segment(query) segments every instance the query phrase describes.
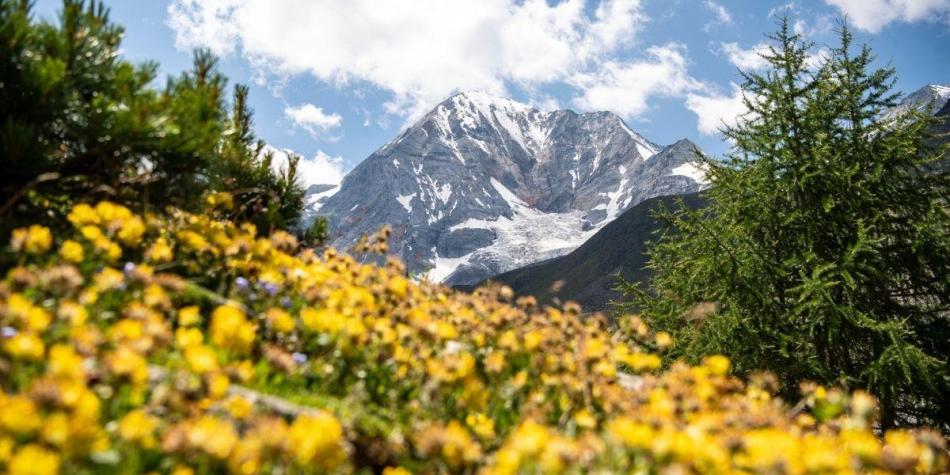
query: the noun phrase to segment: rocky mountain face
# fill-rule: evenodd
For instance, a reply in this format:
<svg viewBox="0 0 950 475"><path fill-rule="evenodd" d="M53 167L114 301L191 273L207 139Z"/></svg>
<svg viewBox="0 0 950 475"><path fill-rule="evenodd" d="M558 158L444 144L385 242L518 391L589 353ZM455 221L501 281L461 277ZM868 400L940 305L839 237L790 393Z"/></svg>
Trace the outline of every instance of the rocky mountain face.
<svg viewBox="0 0 950 475"><path fill-rule="evenodd" d="M703 172L694 164L697 148L686 139L666 147L654 144L629 128L619 116L605 111L581 114L566 110L543 112L520 103L479 92L466 92L447 99L388 144L378 150L347 174L338 190L321 190L310 197L310 212L329 217L332 245L345 250L363 236L388 223L394 229L389 248L406 262L412 274L426 274L429 279L452 285L477 283L493 275L570 252L627 209L651 197L694 192L704 187Z"/></svg>
<svg viewBox="0 0 950 475"><path fill-rule="evenodd" d="M914 109L922 111L928 110L936 115L950 102L950 84L938 85L940 84L931 84L923 87L912 93L905 96L897 106L889 110L885 115L887 117L895 117L910 110Z"/></svg>

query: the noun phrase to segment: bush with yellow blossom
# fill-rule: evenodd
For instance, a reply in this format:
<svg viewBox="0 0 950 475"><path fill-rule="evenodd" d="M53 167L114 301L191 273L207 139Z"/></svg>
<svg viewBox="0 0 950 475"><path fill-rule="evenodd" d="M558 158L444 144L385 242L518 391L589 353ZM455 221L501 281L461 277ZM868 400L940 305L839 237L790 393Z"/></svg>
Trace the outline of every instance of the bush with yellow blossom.
<svg viewBox="0 0 950 475"><path fill-rule="evenodd" d="M666 333L654 334L636 316L623 319L626 331L613 333L600 316L581 318L579 307L539 308L532 298L515 298L507 288L488 288L470 295L406 279L404 267L393 258L380 266L363 264L331 249L318 255L284 232L259 237L254 227L173 211L166 218L134 215L119 205L78 205L69 216L75 231L59 237L38 226L15 231L9 245L15 265L0 283L0 470L12 473L389 473L578 473L585 472L664 473L936 473L947 469L946 441L931 430L874 433L875 401L868 395L803 384L807 399L792 407L774 397L775 382L766 374L743 382L729 375L729 360L714 356L697 366L677 364L663 370L657 352L674 344Z"/></svg>

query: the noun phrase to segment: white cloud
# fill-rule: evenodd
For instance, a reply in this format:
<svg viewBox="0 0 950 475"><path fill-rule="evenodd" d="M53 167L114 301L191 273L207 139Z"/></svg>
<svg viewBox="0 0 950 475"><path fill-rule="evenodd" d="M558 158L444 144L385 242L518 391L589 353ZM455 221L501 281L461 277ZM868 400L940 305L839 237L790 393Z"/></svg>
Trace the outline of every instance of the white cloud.
<svg viewBox="0 0 950 475"><path fill-rule="evenodd" d="M792 1L773 7L769 10L768 15L770 17L793 13L798 11L799 7L798 3L795 1Z"/></svg>
<svg viewBox="0 0 950 475"><path fill-rule="evenodd" d="M770 63L761 55L769 52L769 43L759 43L748 49L744 49L736 43L720 43L720 51L725 54L730 63L743 71L750 72L768 67ZM830 54L830 50L826 47L822 47L818 49L810 51L805 58L805 63L807 68L813 70L817 69Z"/></svg>
<svg viewBox="0 0 950 475"><path fill-rule="evenodd" d="M819 68L829 57L831 55L831 51L826 47L822 47L817 50L810 53L806 56L805 61L806 66L808 69L815 70Z"/></svg>
<svg viewBox="0 0 950 475"><path fill-rule="evenodd" d="M531 106L543 112L548 112L558 110L562 108L558 99L550 95L541 94L529 98L528 103Z"/></svg>
<svg viewBox="0 0 950 475"><path fill-rule="evenodd" d="M734 82L731 86L731 96L717 93L691 93L687 95L686 107L698 116L698 131L705 135L716 135L724 125L735 126L738 122L747 112L746 106L743 102L743 94L741 88Z"/></svg>
<svg viewBox="0 0 950 475"><path fill-rule="evenodd" d="M387 112L409 117L420 115L456 90L479 89L504 95L511 83L529 88L545 83L558 83L579 73L595 71L621 49L630 47L647 19L642 12L640 0L604 0L592 11L586 8L584 0L564 0L551 5L545 0L396 0L381 2L370 0L324 1L300 0L174 0L168 10L168 24L176 32L176 45L183 49L206 46L221 54L240 52L263 74L277 77L306 74L335 85L366 83L391 93L393 99L384 105Z"/></svg>
<svg viewBox="0 0 950 475"><path fill-rule="evenodd" d="M794 33L806 37L812 37L822 35L831 32L835 25L836 18L835 14L828 13L824 14L812 15L813 9L808 7L804 8L796 1L791 1L784 4L771 8L768 14L769 17L778 17L786 15L793 20L792 27ZM810 15L811 19L807 21L803 18Z"/></svg>
<svg viewBox="0 0 950 475"><path fill-rule="evenodd" d="M650 59L626 62L608 61L596 73L584 73L576 75L568 81L583 91L573 101L574 105L583 109L608 110L627 116L639 116L648 109L647 99L654 96L677 97L700 87L700 83L688 75L685 53L685 46L674 43L661 46L655 46L646 50Z"/></svg>
<svg viewBox="0 0 950 475"><path fill-rule="evenodd" d="M343 158L340 156L331 156L322 151L318 151L314 157L301 160L299 166L302 179L308 186L314 184L332 184L337 185L341 182L344 175L343 166Z"/></svg>
<svg viewBox="0 0 950 475"><path fill-rule="evenodd" d="M923 20L932 21L947 21L950 17L950 0L825 0L826 3L837 8L841 13L847 16L849 22L858 28L872 33L876 33L889 24L895 22L914 22Z"/></svg>
<svg viewBox="0 0 950 475"><path fill-rule="evenodd" d="M240 0L176 0L168 8L168 17L167 24L176 32L175 43L177 49L188 49L200 46L210 48L215 54L224 55L229 54L234 51L234 47L238 36L237 25L228 21L240 4Z"/></svg>
<svg viewBox="0 0 950 475"><path fill-rule="evenodd" d="M340 127L342 123L342 117L337 113L326 114L323 109L312 104L306 103L296 107L287 106L284 110L284 114L292 121L295 126L300 127L306 130L315 138L326 138L326 134L330 131Z"/></svg>
<svg viewBox="0 0 950 475"><path fill-rule="evenodd" d="M343 166L343 158L339 156L332 156L320 150L313 158L301 158L298 164L298 173L300 181L304 188L317 184L329 184L336 185L340 184L344 175ZM273 153L272 169L276 172L281 173L286 169L289 157L293 152L289 150L283 150L268 146L266 150Z"/></svg>
<svg viewBox="0 0 950 475"><path fill-rule="evenodd" d="M721 43L721 50L732 64L744 71L749 71L763 68L769 64L761 55L769 52L769 45L766 43L759 43L748 49L741 48L738 43L733 42L731 43Z"/></svg>
<svg viewBox="0 0 950 475"><path fill-rule="evenodd" d="M719 4L712 0L704 0L704 6L709 10L715 14L717 23L722 24L729 24L733 21L731 13L723 6Z"/></svg>

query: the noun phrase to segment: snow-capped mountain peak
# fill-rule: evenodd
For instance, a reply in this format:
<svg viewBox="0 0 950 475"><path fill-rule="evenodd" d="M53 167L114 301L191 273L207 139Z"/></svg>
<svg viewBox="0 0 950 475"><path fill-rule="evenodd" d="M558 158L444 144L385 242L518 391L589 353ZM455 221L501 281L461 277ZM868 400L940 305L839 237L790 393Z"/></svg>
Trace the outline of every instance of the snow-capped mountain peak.
<svg viewBox="0 0 950 475"><path fill-rule="evenodd" d="M394 227L390 248L405 260L412 272L451 284L474 283L494 274L569 252L626 209L650 197L696 191L702 187L695 174L673 173L675 168L693 160L694 146L678 143L667 148L656 145L628 127L618 115L608 112L577 113L567 110L544 112L528 105L479 91L466 91L446 99L399 136L366 159L345 177L339 190L324 200L318 211L330 217L332 245L346 249L360 237L387 223Z"/></svg>
<svg viewBox="0 0 950 475"><path fill-rule="evenodd" d="M450 102L460 107L467 107L473 109L478 109L484 111L491 109L499 109L511 113L522 113L539 112L536 108L509 98L497 96L481 90L471 90L461 92L449 98L446 102Z"/></svg>
<svg viewBox="0 0 950 475"><path fill-rule="evenodd" d="M926 110L936 113L942 109L950 100L950 84L931 84L921 88L914 92L904 97L898 105L885 113L886 117L892 118L911 110L925 111Z"/></svg>
<svg viewBox="0 0 950 475"><path fill-rule="evenodd" d="M467 91L455 95L441 103L419 122L433 121L439 125L440 132L447 138L459 133L465 133L481 131L511 140L527 153L533 153L543 146L550 132L548 115L530 106L513 100L492 95L482 91Z"/></svg>

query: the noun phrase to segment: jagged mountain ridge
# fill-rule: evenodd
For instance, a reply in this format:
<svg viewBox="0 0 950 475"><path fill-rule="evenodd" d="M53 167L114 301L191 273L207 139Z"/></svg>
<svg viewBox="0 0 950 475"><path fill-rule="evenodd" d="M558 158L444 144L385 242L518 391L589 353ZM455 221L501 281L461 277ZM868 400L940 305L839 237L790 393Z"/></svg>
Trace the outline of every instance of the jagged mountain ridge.
<svg viewBox="0 0 950 475"><path fill-rule="evenodd" d="M524 104L480 92L466 92L450 97L347 174L338 190L311 202L315 211L330 218L331 245L346 249L360 237L387 223L394 226L389 248L406 262L411 272L451 284L475 283L498 273L569 252L626 209L650 197L696 191L703 187L701 173L692 163L695 146L684 140L666 148L656 145L629 128L619 116L609 112L576 113L568 110L542 112Z"/></svg>

